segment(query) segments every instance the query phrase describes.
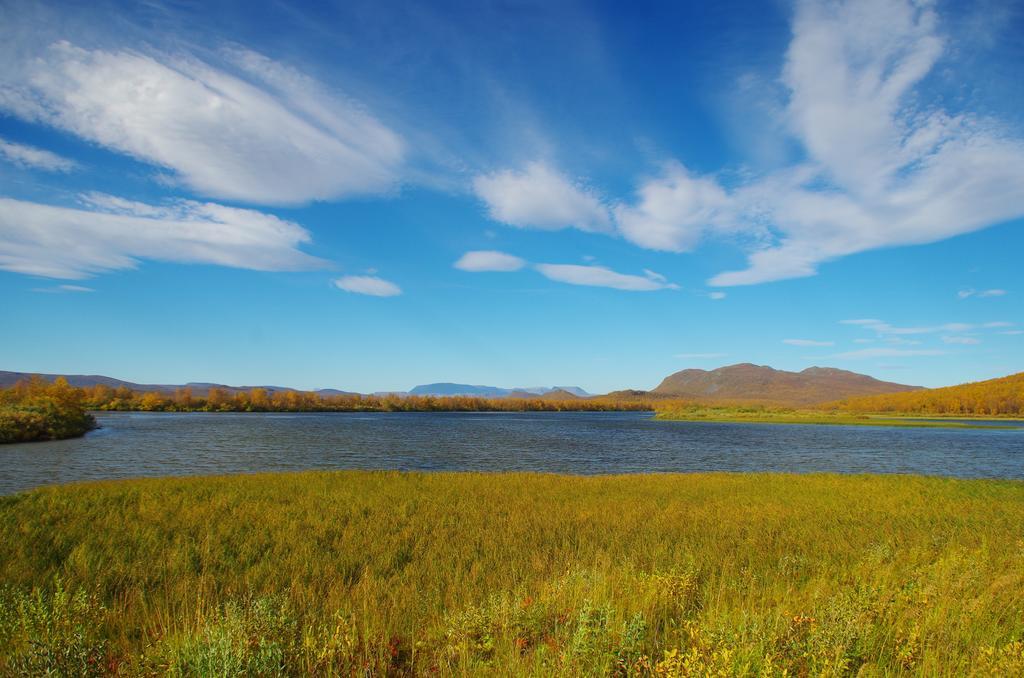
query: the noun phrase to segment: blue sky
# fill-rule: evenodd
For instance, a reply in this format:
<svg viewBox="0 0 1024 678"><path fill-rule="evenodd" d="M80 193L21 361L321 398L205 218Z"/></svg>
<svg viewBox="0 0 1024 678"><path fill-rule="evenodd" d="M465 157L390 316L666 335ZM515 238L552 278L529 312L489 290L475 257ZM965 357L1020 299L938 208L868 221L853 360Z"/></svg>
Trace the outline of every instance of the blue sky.
<svg viewBox="0 0 1024 678"><path fill-rule="evenodd" d="M753 362L790 370L825 364L905 383L937 386L1024 371L1024 84L1024 3L881 2L713 3L377 3L162 3L51 4L0 1L0 370L104 374L141 382L210 381L376 391L442 380L510 386L577 385L593 392L653 386L676 369Z"/></svg>

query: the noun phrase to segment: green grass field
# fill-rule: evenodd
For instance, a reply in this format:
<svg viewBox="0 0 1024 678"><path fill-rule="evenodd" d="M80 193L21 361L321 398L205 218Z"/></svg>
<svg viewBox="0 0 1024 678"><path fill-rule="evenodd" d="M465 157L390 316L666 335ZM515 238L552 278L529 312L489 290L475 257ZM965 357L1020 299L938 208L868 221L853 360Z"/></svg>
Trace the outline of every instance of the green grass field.
<svg viewBox="0 0 1024 678"><path fill-rule="evenodd" d="M419 474L339 472L148 480L71 485L0 498L0 674L245 675L894 675L1022 675L1024 659L1024 482L972 481L900 476L725 474L583 477L518 474Z"/></svg>

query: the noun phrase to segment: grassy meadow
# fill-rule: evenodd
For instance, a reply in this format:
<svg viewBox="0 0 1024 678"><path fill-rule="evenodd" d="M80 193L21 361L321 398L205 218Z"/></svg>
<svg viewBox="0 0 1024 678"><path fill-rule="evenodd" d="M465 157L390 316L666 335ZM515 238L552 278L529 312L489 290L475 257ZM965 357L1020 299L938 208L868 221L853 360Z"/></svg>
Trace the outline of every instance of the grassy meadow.
<svg viewBox="0 0 1024 678"><path fill-rule="evenodd" d="M0 498L0 674L101 675L758 675L1021 675L1024 664L1024 483L897 476L721 474L580 477L524 474L420 474L385 472L314 472L206 478L169 478L67 485Z"/></svg>

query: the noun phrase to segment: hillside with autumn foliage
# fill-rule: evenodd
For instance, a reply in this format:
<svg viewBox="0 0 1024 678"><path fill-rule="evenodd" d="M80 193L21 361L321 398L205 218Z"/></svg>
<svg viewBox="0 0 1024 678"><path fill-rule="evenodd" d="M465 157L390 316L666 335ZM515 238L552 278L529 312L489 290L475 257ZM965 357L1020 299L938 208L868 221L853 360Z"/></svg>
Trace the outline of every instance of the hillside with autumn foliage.
<svg viewBox="0 0 1024 678"><path fill-rule="evenodd" d="M921 414L943 416L1024 416L1024 371L1004 377L954 386L846 399L823 406L823 409L835 409L848 412L875 413Z"/></svg>

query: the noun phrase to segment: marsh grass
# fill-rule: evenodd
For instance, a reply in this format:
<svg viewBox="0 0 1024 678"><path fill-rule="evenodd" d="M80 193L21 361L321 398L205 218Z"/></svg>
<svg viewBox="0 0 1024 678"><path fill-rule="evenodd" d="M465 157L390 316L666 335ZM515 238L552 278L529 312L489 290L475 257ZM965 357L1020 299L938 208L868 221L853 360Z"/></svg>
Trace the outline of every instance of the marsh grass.
<svg viewBox="0 0 1024 678"><path fill-rule="evenodd" d="M1024 427L1024 422L1018 419L985 417L961 415L962 421L955 420L949 415L931 418L921 414L871 414L825 409L800 409L761 405L715 405L704 403L668 401L655 405L655 419L681 421L702 421L726 423L753 423L864 426L928 428L1007 428L1011 429ZM989 423L970 423L972 419Z"/></svg>
<svg viewBox="0 0 1024 678"><path fill-rule="evenodd" d="M420 474L341 472L104 482L47 488L0 499L0 673L68 675L833 675L1021 675L1024 664L1024 483L895 476L726 474L577 477L521 474Z"/></svg>

